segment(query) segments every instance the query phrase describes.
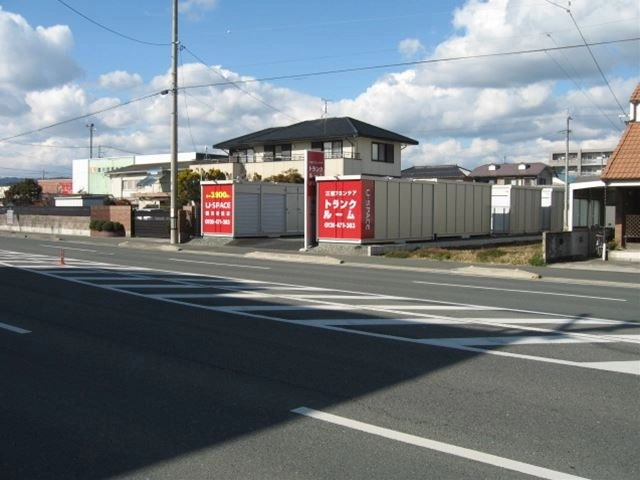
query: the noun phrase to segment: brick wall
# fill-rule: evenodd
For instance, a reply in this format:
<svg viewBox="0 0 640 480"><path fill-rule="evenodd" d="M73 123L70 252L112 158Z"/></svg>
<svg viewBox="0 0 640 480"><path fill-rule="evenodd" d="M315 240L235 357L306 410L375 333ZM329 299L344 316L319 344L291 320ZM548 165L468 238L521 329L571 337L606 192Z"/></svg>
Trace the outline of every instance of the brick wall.
<svg viewBox="0 0 640 480"><path fill-rule="evenodd" d="M91 207L91 220L108 220L121 223L125 229L125 235L130 238L132 229L132 211L131 206L126 205L122 206L107 206L100 205Z"/></svg>

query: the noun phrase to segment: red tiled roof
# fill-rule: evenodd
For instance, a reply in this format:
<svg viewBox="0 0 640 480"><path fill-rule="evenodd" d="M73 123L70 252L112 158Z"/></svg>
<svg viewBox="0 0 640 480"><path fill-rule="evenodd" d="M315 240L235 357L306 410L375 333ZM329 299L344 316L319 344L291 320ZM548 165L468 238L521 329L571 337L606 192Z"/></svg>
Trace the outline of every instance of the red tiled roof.
<svg viewBox="0 0 640 480"><path fill-rule="evenodd" d="M640 103L640 82L636 87L630 98L630 102L636 104Z"/></svg>
<svg viewBox="0 0 640 480"><path fill-rule="evenodd" d="M616 148L610 158L602 174L601 178L606 181L615 180L636 180L640 179L640 123L636 122L631 122L627 126Z"/></svg>
<svg viewBox="0 0 640 480"><path fill-rule="evenodd" d="M637 118L633 118L628 124L625 130L601 175L602 180L606 181L617 180L640 180L640 123ZM634 90L630 98L630 103L635 105L640 103L640 82Z"/></svg>

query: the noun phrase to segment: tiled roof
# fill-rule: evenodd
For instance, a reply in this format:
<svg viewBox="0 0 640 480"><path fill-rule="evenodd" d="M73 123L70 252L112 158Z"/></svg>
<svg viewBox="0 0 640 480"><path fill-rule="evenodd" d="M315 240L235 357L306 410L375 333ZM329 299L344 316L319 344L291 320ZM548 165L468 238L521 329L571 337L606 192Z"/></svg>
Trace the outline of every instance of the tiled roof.
<svg viewBox="0 0 640 480"><path fill-rule="evenodd" d="M469 176L474 177L525 177L538 176L546 169L550 169L549 165L539 162L523 164L527 167L523 169L519 168L521 164L487 164L478 167L471 172ZM490 170L491 165L495 165L495 170Z"/></svg>
<svg viewBox="0 0 640 480"><path fill-rule="evenodd" d="M636 180L640 179L640 123L636 122L630 122L627 126L616 148L610 158L602 174L601 178L606 181L617 180ZM636 92L640 97L640 88L636 88Z"/></svg>
<svg viewBox="0 0 640 480"><path fill-rule="evenodd" d="M636 104L640 103L640 83L639 83L634 90L630 98L630 102Z"/></svg>
<svg viewBox="0 0 640 480"><path fill-rule="evenodd" d="M469 170L463 168L457 165L423 165L421 166L413 166L406 169L402 170L401 175L404 178L464 178L469 174Z"/></svg>
<svg viewBox="0 0 640 480"><path fill-rule="evenodd" d="M222 149L233 149L248 148L258 145L264 145L305 140L325 140L360 137L397 142L412 145L417 145L418 141L376 126L348 117L337 117L306 121L283 127L269 128L218 143L214 147Z"/></svg>

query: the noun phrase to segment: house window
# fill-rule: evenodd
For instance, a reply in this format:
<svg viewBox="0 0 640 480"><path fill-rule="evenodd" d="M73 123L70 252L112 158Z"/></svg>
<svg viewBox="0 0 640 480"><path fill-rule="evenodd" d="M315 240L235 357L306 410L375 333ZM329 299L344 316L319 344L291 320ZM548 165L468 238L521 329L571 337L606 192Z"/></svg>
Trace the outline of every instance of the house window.
<svg viewBox="0 0 640 480"><path fill-rule="evenodd" d="M245 150L239 150L232 153L232 157L239 163L251 163L255 162L254 153L254 149L247 149Z"/></svg>
<svg viewBox="0 0 640 480"><path fill-rule="evenodd" d="M337 140L335 141L312 142L311 147L312 150L319 150L324 152L324 158L343 158L343 144L342 140Z"/></svg>
<svg viewBox="0 0 640 480"><path fill-rule="evenodd" d="M123 180L123 189L126 190L135 190L138 182L138 180Z"/></svg>
<svg viewBox="0 0 640 480"><path fill-rule="evenodd" d="M276 145L265 146L265 161L276 161L291 160L291 144L282 144Z"/></svg>
<svg viewBox="0 0 640 480"><path fill-rule="evenodd" d="M372 161L382 162L389 163L394 163L394 144L389 144L373 142L372 145L372 155L371 157Z"/></svg>

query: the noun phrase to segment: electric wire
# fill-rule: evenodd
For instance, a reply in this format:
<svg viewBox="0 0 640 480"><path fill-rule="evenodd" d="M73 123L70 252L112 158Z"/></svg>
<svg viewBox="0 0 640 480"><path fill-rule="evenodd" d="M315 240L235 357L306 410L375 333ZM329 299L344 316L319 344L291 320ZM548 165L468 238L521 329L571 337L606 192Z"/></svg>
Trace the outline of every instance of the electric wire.
<svg viewBox="0 0 640 480"><path fill-rule="evenodd" d="M57 0L59 3L81 17L100 28L113 34L120 37L133 42L145 45L154 46L162 46L164 47L172 45L169 43L159 43L146 41L135 38L117 31L93 19L81 12L62 0Z"/></svg>
<svg viewBox="0 0 640 480"><path fill-rule="evenodd" d="M237 83L241 82L229 80L229 78L223 74L218 70L211 67L203 60L187 47L183 45L183 48L199 62L221 78L226 81L223 85L229 85L233 86L241 91L245 94L267 107L277 112L282 114L295 122L299 120L291 116L274 106L266 102L260 98L248 91L244 89Z"/></svg>
<svg viewBox="0 0 640 480"><path fill-rule="evenodd" d="M156 92L140 97L132 99L128 101L78 116L50 124L39 128L5 137L0 139L0 143L15 139L21 137L44 131L56 127L94 116L135 103L160 95L164 95L168 93L167 89L162 91Z"/></svg>
<svg viewBox="0 0 640 480"><path fill-rule="evenodd" d="M552 60L565 75L569 80L573 82L577 89L582 93L584 97L594 105L600 112L603 117L612 125L614 129L620 129L620 125L615 124L611 119L601 108L593 99L583 87L579 84L575 78L570 75L561 63L554 58L548 51L547 53L548 57ZM547 35L549 39L551 39L557 47L557 43L553 37L548 33ZM571 65L568 59L567 60L565 56L566 64Z"/></svg>
<svg viewBox="0 0 640 480"><path fill-rule="evenodd" d="M460 61L521 55L573 49L584 48L584 44L574 44L565 46L540 48L514 51L483 54L478 54L462 56L400 62L329 70L283 75L222 82L193 85L180 87L179 89L191 89L220 86L235 84L244 84L260 82L265 82L296 79L320 76L384 69L441 63L453 61ZM636 41L640 40L640 37L632 37L632 38L595 42L588 44L592 46L597 46Z"/></svg>
<svg viewBox="0 0 640 480"><path fill-rule="evenodd" d="M566 50L584 48L583 44L504 52L481 54L414 61L401 62L377 65L373 65L303 73L257 78L243 80L218 82L177 87L177 90L183 91L194 89L228 85L232 85L240 88L238 84L245 84L259 82L264 82L312 77L371 70L441 63L452 61L460 61L474 59L492 58ZM152 93L145 96L133 99L123 103L54 123L43 127L1 138L0 143L49 129L100 114L160 95L167 95L170 91L167 89ZM636 41L640 40L640 36L631 38L605 41L590 43L591 46L612 44ZM273 109L277 109L260 100L264 104ZM192 56L194 54L185 47ZM218 74L224 79L224 75ZM278 110L279 113L284 113Z"/></svg>
<svg viewBox="0 0 640 480"><path fill-rule="evenodd" d="M195 143L191 126L191 121L189 113L189 107L187 99L187 95L182 95L185 108L185 113L187 121L187 127L194 151L197 151ZM180 64L184 70L184 65L182 59L182 54L179 57ZM179 52L182 52L183 48L179 48Z"/></svg>
<svg viewBox="0 0 640 480"><path fill-rule="evenodd" d="M614 92L610 84L591 49L589 44L584 36L573 15L569 9L568 13L581 37L587 49L599 72L610 92L617 104L623 114L626 113L624 108L619 101Z"/></svg>

